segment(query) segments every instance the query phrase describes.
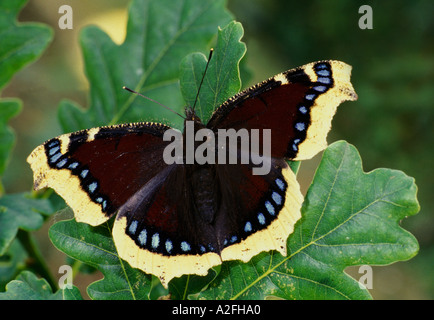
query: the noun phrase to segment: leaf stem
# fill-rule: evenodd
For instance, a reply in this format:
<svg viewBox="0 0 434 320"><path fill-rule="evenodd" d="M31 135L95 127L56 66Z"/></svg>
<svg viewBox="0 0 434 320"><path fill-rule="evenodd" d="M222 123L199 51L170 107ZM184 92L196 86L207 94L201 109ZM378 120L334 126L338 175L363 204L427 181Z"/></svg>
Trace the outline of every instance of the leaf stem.
<svg viewBox="0 0 434 320"><path fill-rule="evenodd" d="M56 281L48 267L42 255L34 238L30 232L19 229L17 237L27 252L29 256L27 263L28 267L37 273L42 277L45 278L52 288L53 292L55 292L59 289Z"/></svg>
<svg viewBox="0 0 434 320"><path fill-rule="evenodd" d="M73 279L75 279L75 278L79 272L80 267L84 264L79 260L76 260L76 258L72 264L72 269Z"/></svg>

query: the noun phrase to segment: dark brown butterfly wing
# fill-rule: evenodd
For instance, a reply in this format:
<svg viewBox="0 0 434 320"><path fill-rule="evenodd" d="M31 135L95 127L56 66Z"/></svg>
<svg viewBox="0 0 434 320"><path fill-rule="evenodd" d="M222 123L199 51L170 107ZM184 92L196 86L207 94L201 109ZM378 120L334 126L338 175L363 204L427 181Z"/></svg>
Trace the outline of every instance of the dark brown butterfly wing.
<svg viewBox="0 0 434 320"><path fill-rule="evenodd" d="M230 99L215 111L207 126L213 130L233 128L237 130L243 128L250 129L271 129L271 156L293 160L309 159L327 146L326 137L331 125L331 121L338 105L345 100L356 100L357 96L350 82L351 67L341 61L323 61L313 63L282 73L244 91Z"/></svg>
<svg viewBox="0 0 434 320"><path fill-rule="evenodd" d="M163 133L170 127L152 123L138 123L134 124L96 128L63 135L52 139L36 148L27 159L34 173L35 189L50 187L63 197L70 207L74 210L77 221L81 221L94 225L98 225L108 219L149 180L167 167L162 156L165 146L169 143L162 140Z"/></svg>

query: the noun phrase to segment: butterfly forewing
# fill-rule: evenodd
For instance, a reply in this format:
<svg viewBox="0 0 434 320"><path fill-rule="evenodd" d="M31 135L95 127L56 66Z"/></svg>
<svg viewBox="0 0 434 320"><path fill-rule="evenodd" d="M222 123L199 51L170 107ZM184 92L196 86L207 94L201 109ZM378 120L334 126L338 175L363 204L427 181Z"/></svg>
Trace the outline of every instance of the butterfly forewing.
<svg viewBox="0 0 434 320"><path fill-rule="evenodd" d="M351 67L339 61L323 61L306 65L277 75L240 93L226 102L215 111L206 127L216 130L222 128L271 130L271 156L279 158L298 160L311 157L326 147L326 136L331 126L331 121L338 105L344 100L355 100L357 97L350 82Z"/></svg>

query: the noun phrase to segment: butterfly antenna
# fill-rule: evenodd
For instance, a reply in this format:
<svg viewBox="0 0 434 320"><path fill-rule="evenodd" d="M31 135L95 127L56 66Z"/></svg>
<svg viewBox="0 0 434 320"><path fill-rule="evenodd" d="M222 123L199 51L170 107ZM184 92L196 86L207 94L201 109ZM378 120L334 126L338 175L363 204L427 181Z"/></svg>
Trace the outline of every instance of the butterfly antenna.
<svg viewBox="0 0 434 320"><path fill-rule="evenodd" d="M214 51L212 47L210 50L210 51L207 63L198 89L192 109L194 111L202 85L208 68L213 52Z"/></svg>
<svg viewBox="0 0 434 320"><path fill-rule="evenodd" d="M135 94L136 94L142 97L159 105L176 114L182 118L185 119L185 117L179 113L168 107L155 100L140 93L125 86L123 86L123 89Z"/></svg>

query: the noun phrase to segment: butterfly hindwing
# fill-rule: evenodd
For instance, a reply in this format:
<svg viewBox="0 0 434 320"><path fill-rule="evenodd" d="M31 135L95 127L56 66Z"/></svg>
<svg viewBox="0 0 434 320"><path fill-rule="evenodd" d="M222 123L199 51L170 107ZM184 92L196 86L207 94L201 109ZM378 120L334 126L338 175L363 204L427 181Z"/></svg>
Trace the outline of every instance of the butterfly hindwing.
<svg viewBox="0 0 434 320"><path fill-rule="evenodd" d="M300 218L300 209L303 198L294 174L283 159L271 159L272 164L270 172L265 175L253 175L251 165L225 166L217 165L220 175L225 177L225 186L221 186L223 191L221 200L222 206L215 223L216 233L222 246L221 254L222 260L240 260L247 262L254 256L263 251L278 250L282 255L286 255L286 238L292 233L295 222ZM235 184L237 188L229 188Z"/></svg>
<svg viewBox="0 0 434 320"><path fill-rule="evenodd" d="M192 173L187 166L182 165L170 167L148 183L120 209L113 230L114 237L119 255L133 266L157 276L165 287L172 278L187 274L206 275L209 268L220 264L225 260L241 260L247 262L255 255L263 251L276 250L286 256L286 239L293 230L294 224L300 217L300 209L303 199L294 175L284 160L272 160L272 170L266 175L253 175L251 165L214 165L215 174L212 183L217 185L220 192L217 211L211 221L195 206L193 193L200 185L193 186Z"/></svg>

